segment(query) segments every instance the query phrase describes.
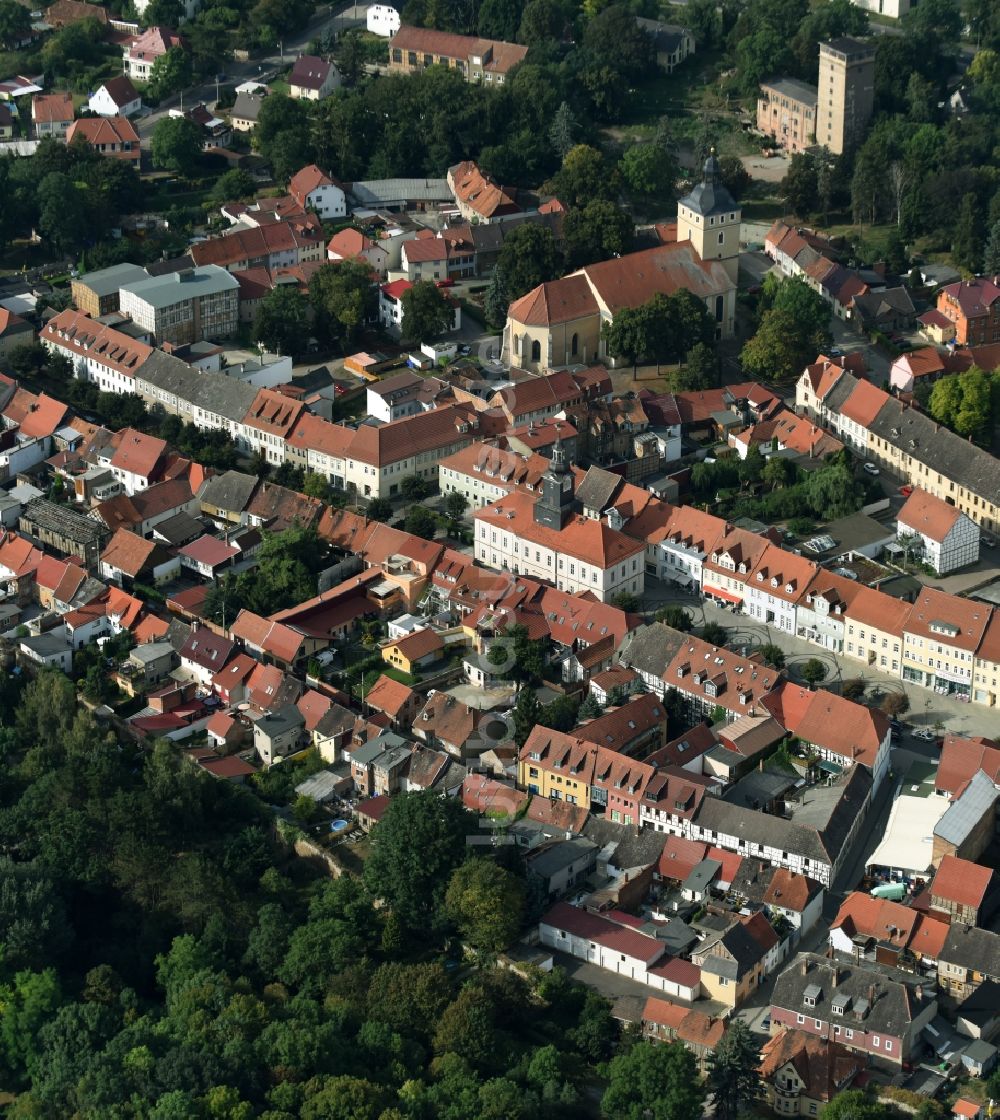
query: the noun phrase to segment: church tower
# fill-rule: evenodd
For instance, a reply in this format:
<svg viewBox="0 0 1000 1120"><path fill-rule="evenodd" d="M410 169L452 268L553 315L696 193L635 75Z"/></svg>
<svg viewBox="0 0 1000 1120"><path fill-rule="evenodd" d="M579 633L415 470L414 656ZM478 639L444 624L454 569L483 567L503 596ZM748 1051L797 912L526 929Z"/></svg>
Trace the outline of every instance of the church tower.
<svg viewBox="0 0 1000 1120"><path fill-rule="evenodd" d="M704 165L702 182L678 203L678 241L690 240L695 250L703 261L718 261L723 264L733 284L737 284L740 243L741 211L722 181L721 170L713 149Z"/></svg>
<svg viewBox="0 0 1000 1120"><path fill-rule="evenodd" d="M552 529L559 530L564 526L572 510L575 496L574 491L574 477L567 461L561 439L557 439L553 447L549 469L544 474L541 483L541 492L534 505L534 522Z"/></svg>

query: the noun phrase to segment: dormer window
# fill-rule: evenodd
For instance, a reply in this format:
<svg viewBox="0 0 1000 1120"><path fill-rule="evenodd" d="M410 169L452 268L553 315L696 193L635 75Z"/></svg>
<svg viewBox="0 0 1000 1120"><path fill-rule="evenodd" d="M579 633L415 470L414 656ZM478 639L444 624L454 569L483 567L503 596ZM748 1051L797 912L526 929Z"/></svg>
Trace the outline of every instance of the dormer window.
<svg viewBox="0 0 1000 1120"><path fill-rule="evenodd" d="M770 581L771 588L778 588L778 581L777 577L772 577Z"/></svg>
<svg viewBox="0 0 1000 1120"><path fill-rule="evenodd" d="M793 584L789 583L785 585L785 594L793 594Z"/></svg>
<svg viewBox="0 0 1000 1120"><path fill-rule="evenodd" d="M763 573L759 572L758 572L756 576L757 581L759 582L763 582L764 578Z"/></svg>

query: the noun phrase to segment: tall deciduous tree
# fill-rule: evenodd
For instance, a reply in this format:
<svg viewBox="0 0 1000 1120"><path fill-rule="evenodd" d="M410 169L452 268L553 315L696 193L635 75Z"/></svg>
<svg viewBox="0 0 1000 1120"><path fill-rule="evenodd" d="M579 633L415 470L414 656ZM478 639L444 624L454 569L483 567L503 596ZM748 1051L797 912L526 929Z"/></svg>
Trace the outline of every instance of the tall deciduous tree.
<svg viewBox="0 0 1000 1120"><path fill-rule="evenodd" d="M525 904L525 890L523 881L490 859L473 858L460 865L452 874L445 897L445 907L449 917L455 924L465 940L480 952L493 953L506 949L516 938L520 930Z"/></svg>
<svg viewBox="0 0 1000 1120"><path fill-rule="evenodd" d="M297 356L304 351L309 337L309 307L305 297L292 285L279 285L267 294L261 302L254 320L254 338L272 352Z"/></svg>
<svg viewBox="0 0 1000 1120"><path fill-rule="evenodd" d="M668 206L675 201L679 169L675 156L665 145L654 142L634 145L625 151L620 163L622 177L631 195L646 206Z"/></svg>
<svg viewBox="0 0 1000 1120"><path fill-rule="evenodd" d="M540 284L558 278L562 269L562 262L551 230L546 227L531 223L525 223L516 228L505 238L498 257L496 266L501 278L499 282L508 301L515 300Z"/></svg>
<svg viewBox="0 0 1000 1120"><path fill-rule="evenodd" d="M628 1120L700 1120L704 1106L705 1094L694 1056L682 1042L657 1043L644 1041L636 1044L628 1051L613 1058L608 1067L608 1086L601 1100L601 1106L605 1115Z"/></svg>
<svg viewBox="0 0 1000 1120"><path fill-rule="evenodd" d="M407 928L413 931L438 929L444 919L444 897L451 874L466 857L466 838L475 833L475 821L456 798L442 798L435 790L399 794L392 799L384 815L372 832L372 852L365 865L364 877L367 887L375 897L384 899Z"/></svg>
<svg viewBox="0 0 1000 1120"><path fill-rule="evenodd" d="M623 255L631 250L635 226L630 215L612 201L604 199L597 199L580 208L571 210L564 218L563 231L568 269L573 270L595 262ZM524 225L521 229L534 228Z"/></svg>
<svg viewBox="0 0 1000 1120"><path fill-rule="evenodd" d="M454 311L448 298L433 282L418 280L402 294L402 333L405 338L419 344L434 341L451 329L454 319Z"/></svg>
<svg viewBox="0 0 1000 1120"><path fill-rule="evenodd" d="M190 53L180 46L175 46L156 58L150 72L149 91L154 98L163 99L190 86L192 79L192 61Z"/></svg>
<svg viewBox="0 0 1000 1120"><path fill-rule="evenodd" d="M181 175L189 177L195 172L201 159L201 131L195 123L185 118L175 118L165 117L156 123L151 140L151 153L154 166L173 171Z"/></svg>
<svg viewBox="0 0 1000 1120"><path fill-rule="evenodd" d="M326 340L351 344L374 313L377 293L371 268L366 262L347 260L319 268L310 280L309 293L316 317L315 326L320 336Z"/></svg>

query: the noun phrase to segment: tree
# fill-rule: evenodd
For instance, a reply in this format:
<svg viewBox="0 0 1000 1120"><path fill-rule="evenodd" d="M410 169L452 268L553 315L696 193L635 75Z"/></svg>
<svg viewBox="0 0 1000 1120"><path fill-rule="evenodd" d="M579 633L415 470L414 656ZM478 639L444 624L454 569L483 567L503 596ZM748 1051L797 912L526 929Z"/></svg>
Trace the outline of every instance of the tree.
<svg viewBox="0 0 1000 1120"><path fill-rule="evenodd" d="M824 680L827 675L827 669L823 662L817 658L810 658L803 665L800 670L800 674L805 682L811 686L813 686Z"/></svg>
<svg viewBox="0 0 1000 1120"><path fill-rule="evenodd" d="M701 1120L705 1094L693 1054L680 1042L661 1043L642 1041L612 1059L607 1070L608 1086L601 1100L601 1108L605 1115L627 1120Z"/></svg>
<svg viewBox="0 0 1000 1120"><path fill-rule="evenodd" d="M982 259L983 242L985 237L979 204L975 194L969 191L962 197L952 242L952 259L957 266L973 273L978 272Z"/></svg>
<svg viewBox="0 0 1000 1120"><path fill-rule="evenodd" d="M214 200L221 204L229 201L240 200L254 197L257 190L257 182L249 172L241 168L235 168L222 174L217 180L212 192Z"/></svg>
<svg viewBox="0 0 1000 1120"><path fill-rule="evenodd" d="M453 491L446 496L445 501L445 511L449 518L454 522L460 521L464 515L468 507L469 503L465 495L457 491Z"/></svg>
<svg viewBox="0 0 1000 1120"><path fill-rule="evenodd" d="M525 907L525 889L523 881L490 859L474 858L462 863L451 875L445 897L445 908L450 919L457 927L464 940L481 953L496 953L508 948L519 935Z"/></svg>
<svg viewBox="0 0 1000 1120"><path fill-rule="evenodd" d="M957 0L923 0L920 5L910 10L903 18L903 25L920 38L925 38L929 41L939 40L945 43L957 42L962 32L963 18Z"/></svg>
<svg viewBox="0 0 1000 1120"><path fill-rule="evenodd" d="M805 366L819 353L828 348L830 336L828 330L819 335L810 333L793 312L782 308L773 308L765 312L754 336L745 343L740 353L740 361L745 373L755 378L771 381L786 381L797 377Z"/></svg>
<svg viewBox="0 0 1000 1120"><path fill-rule="evenodd" d="M655 143L634 145L625 151L619 165L624 182L634 197L646 205L668 206L676 200L676 186L679 176L679 170L675 157L664 145Z"/></svg>
<svg viewBox="0 0 1000 1120"><path fill-rule="evenodd" d="M185 9L181 0L150 0L142 13L142 24L146 27L163 26L161 27L177 28L185 16Z"/></svg>
<svg viewBox="0 0 1000 1120"><path fill-rule="evenodd" d="M579 701L571 695L564 694L557 697L549 703L543 706L542 714L538 721L541 725L557 731L570 732L577 724L577 717L579 706Z"/></svg>
<svg viewBox="0 0 1000 1120"><path fill-rule="evenodd" d="M682 632L689 632L692 628L692 621L690 615L683 607L676 605L669 605L657 611L655 616L656 620Z"/></svg>
<svg viewBox="0 0 1000 1120"><path fill-rule="evenodd" d="M260 107L252 141L262 155L271 165L276 180L285 181L313 158L313 145L308 107L301 102L280 94L274 94L264 99Z"/></svg>
<svg viewBox="0 0 1000 1120"><path fill-rule="evenodd" d="M702 627L701 636L704 641L712 645L720 648L724 646L728 639L728 632L724 627L717 623L713 622L709 622Z"/></svg>
<svg viewBox="0 0 1000 1120"><path fill-rule="evenodd" d="M995 275L1000 273L1000 220L992 225L986 244L984 252L983 269L987 275Z"/></svg>
<svg viewBox="0 0 1000 1120"><path fill-rule="evenodd" d="M443 902L451 874L465 858L467 836L475 833L475 821L455 798L442 798L435 790L396 794L371 834L372 850L364 868L364 882L375 898L383 898L408 929L420 932L438 930L444 918Z"/></svg>
<svg viewBox="0 0 1000 1120"><path fill-rule="evenodd" d="M74 253L83 246L87 226L85 198L77 185L67 174L53 171L45 175L37 187L36 200L39 207L39 228L48 241L61 252Z"/></svg>
<svg viewBox="0 0 1000 1120"><path fill-rule="evenodd" d="M403 525L405 531L413 535L426 540L433 540L435 536L438 526L437 520L432 512L423 505L415 505L408 510Z"/></svg>
<svg viewBox="0 0 1000 1120"><path fill-rule="evenodd" d="M815 157L809 153L794 153L791 158L787 172L781 184L781 192L791 210L800 217L808 215L818 210L818 175Z"/></svg>
<svg viewBox="0 0 1000 1120"><path fill-rule="evenodd" d="M501 277L504 304L502 318L506 318L507 304L541 284L554 279L561 274L561 261L552 232L549 228L532 223L524 223L513 230L504 240L497 260L496 271ZM499 311L499 306L495 306L492 313Z"/></svg>
<svg viewBox="0 0 1000 1120"><path fill-rule="evenodd" d="M829 337L830 307L820 294L798 277L777 278L771 272L765 279L762 289L762 297L766 305L776 310L789 312L794 318L803 334L812 337Z"/></svg>
<svg viewBox="0 0 1000 1120"><path fill-rule="evenodd" d="M346 260L334 264L324 265L312 275L309 285L309 295L315 314L315 330L325 341L334 341L346 346L352 343L375 311L377 290L373 283L373 275L370 265L363 261Z"/></svg>
<svg viewBox="0 0 1000 1120"><path fill-rule="evenodd" d="M604 157L598 149L584 144L578 144L569 150L564 158L560 170L541 188L545 193L555 195L568 208L579 208L594 200L601 199L612 199L616 192L616 177L606 165Z"/></svg>
<svg viewBox="0 0 1000 1120"><path fill-rule="evenodd" d="M0 45L7 50L13 50L19 46L22 40L28 37L31 31L31 17L29 9L13 0L0 0Z"/></svg>
<svg viewBox="0 0 1000 1120"><path fill-rule="evenodd" d="M686 354L683 368L672 377L671 383L674 392L689 391L696 391L714 388L718 385L719 369L717 355L711 346L704 342L696 342Z"/></svg>
<svg viewBox="0 0 1000 1120"><path fill-rule="evenodd" d="M400 481L400 492L403 498L411 502L419 501L427 497L431 491L430 483L418 475L408 475Z"/></svg>
<svg viewBox="0 0 1000 1120"><path fill-rule="evenodd" d="M836 1095L821 1111L821 1120L887 1120L891 1115L889 1109L861 1090L847 1090Z"/></svg>
<svg viewBox="0 0 1000 1120"><path fill-rule="evenodd" d="M564 160L569 151L573 148L578 127L576 119L568 103L563 100L552 119L552 123L549 133L549 139L553 149L560 161Z"/></svg>
<svg viewBox="0 0 1000 1120"><path fill-rule="evenodd" d="M640 358L644 355L648 347L648 315L640 308L623 307L616 312L613 319L602 323L601 332L609 354L617 360L632 364L634 372Z"/></svg>
<svg viewBox="0 0 1000 1120"><path fill-rule="evenodd" d="M638 596L631 592L625 591L621 591L613 595L609 601L610 605L614 606L623 611L630 613L636 613L640 608L641 604Z"/></svg>
<svg viewBox="0 0 1000 1120"><path fill-rule="evenodd" d="M366 515L373 520L385 522L391 518L393 513L393 508L391 502L386 498L377 497L370 499L366 508Z"/></svg>
<svg viewBox="0 0 1000 1120"><path fill-rule="evenodd" d="M844 681L841 687L841 695L846 699L854 701L859 700L864 696L867 687L865 681L860 678L851 678Z"/></svg>
<svg viewBox="0 0 1000 1120"><path fill-rule="evenodd" d="M404 337L417 344L434 341L453 327L454 313L450 300L433 282L418 280L402 294L402 332Z"/></svg>
<svg viewBox="0 0 1000 1120"><path fill-rule="evenodd" d="M588 692L577 712L577 717L580 722L597 718L604 713L600 703L596 698L593 692Z"/></svg>
<svg viewBox="0 0 1000 1120"><path fill-rule="evenodd" d="M151 152L154 166L172 171L187 177L192 176L201 161L201 134L197 125L186 118L163 117L154 128L151 141Z"/></svg>
<svg viewBox="0 0 1000 1120"><path fill-rule="evenodd" d="M514 740L519 747L523 746L533 728L540 720L542 713L542 707L534 690L529 687L521 687L518 692L516 702L511 714L514 726Z"/></svg>
<svg viewBox="0 0 1000 1120"><path fill-rule="evenodd" d="M491 329L498 330L504 326L510 301L502 269L496 264L484 294L484 312L487 324Z"/></svg>
<svg viewBox="0 0 1000 1120"><path fill-rule="evenodd" d="M896 718L905 714L910 710L910 703L909 698L905 692L900 691L898 692L893 691L885 694L880 705L882 711L887 715L893 718Z"/></svg>
<svg viewBox="0 0 1000 1120"><path fill-rule="evenodd" d="M634 233L634 225L631 217L612 201L598 199L590 202L581 208L571 210L565 217L563 223L563 233L568 269L573 270L595 262L623 255L631 250ZM538 229L539 227L528 225L520 229Z"/></svg>
<svg viewBox="0 0 1000 1120"><path fill-rule="evenodd" d="M193 79L191 55L186 49L177 46L169 48L166 52L155 59L151 69L148 89L151 96L156 100L161 100L190 86Z"/></svg>
<svg viewBox="0 0 1000 1120"><path fill-rule="evenodd" d="M295 358L304 351L309 335L310 323L309 306L305 297L293 285L279 285L271 290L261 301L254 322L254 338L273 353L290 355Z"/></svg>
<svg viewBox="0 0 1000 1120"><path fill-rule="evenodd" d="M783 650L778 646L773 643L766 643L760 647L759 652L765 664L777 670L783 669L785 665L785 655Z"/></svg>
<svg viewBox="0 0 1000 1120"><path fill-rule="evenodd" d="M563 0L527 0L517 36L519 42L531 45L548 42L559 43L570 34L575 16L575 9Z"/></svg>
<svg viewBox="0 0 1000 1120"><path fill-rule="evenodd" d="M760 1087L760 1077L758 1071L760 1060L759 1050L748 1027L742 1021L734 1021L727 1029L722 1039L709 1058L708 1082L714 1106L714 1113L718 1120L735 1120L758 1098Z"/></svg>

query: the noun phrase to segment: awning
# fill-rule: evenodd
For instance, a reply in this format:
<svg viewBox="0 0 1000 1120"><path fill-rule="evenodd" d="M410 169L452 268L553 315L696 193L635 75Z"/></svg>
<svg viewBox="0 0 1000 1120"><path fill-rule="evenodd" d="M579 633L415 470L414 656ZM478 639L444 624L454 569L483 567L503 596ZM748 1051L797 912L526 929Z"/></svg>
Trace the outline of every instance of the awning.
<svg viewBox="0 0 1000 1120"><path fill-rule="evenodd" d="M742 603L742 597L726 590L705 586L704 590L706 595L722 599L727 602L733 603L738 605Z"/></svg>
<svg viewBox="0 0 1000 1120"><path fill-rule="evenodd" d="M839 775L843 773L843 767L830 761L823 760L818 762L818 769L825 773L835 776Z"/></svg>

